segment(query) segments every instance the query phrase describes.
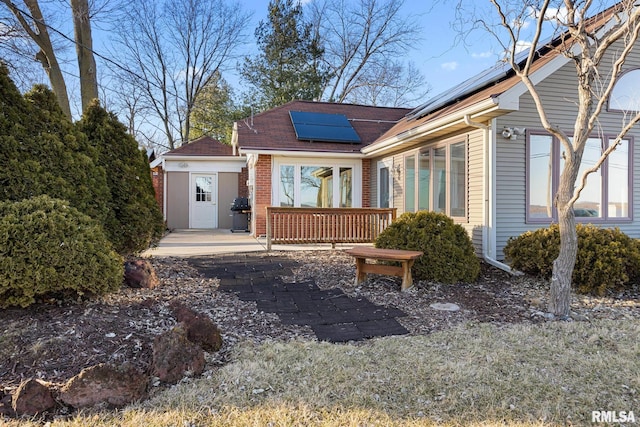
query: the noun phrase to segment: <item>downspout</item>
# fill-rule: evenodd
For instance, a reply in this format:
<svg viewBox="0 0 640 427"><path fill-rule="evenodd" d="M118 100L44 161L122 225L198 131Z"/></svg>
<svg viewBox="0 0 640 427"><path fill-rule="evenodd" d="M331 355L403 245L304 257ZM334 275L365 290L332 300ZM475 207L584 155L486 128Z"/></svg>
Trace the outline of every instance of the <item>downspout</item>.
<svg viewBox="0 0 640 427"><path fill-rule="evenodd" d="M513 274L519 275L520 273L514 270L509 266L495 259L496 247L496 229L495 225L496 221L495 197L496 179L495 161L496 157L496 135L495 128L496 122L493 118L490 126L477 122L472 121L469 115L464 115L464 122L466 125L484 130L483 141L483 152L484 156L483 169L484 182L483 189L483 215L484 223L482 227L482 254L484 261L491 265Z"/></svg>
<svg viewBox="0 0 640 427"><path fill-rule="evenodd" d="M162 160L163 186L163 217L166 224L167 221L167 174L165 161L164 156Z"/></svg>

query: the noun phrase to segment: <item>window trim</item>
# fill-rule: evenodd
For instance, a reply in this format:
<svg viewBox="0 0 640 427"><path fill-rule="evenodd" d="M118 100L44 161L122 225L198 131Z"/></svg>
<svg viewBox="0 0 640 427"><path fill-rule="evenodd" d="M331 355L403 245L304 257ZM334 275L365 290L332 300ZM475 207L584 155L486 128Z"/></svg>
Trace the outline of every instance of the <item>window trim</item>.
<svg viewBox="0 0 640 427"><path fill-rule="evenodd" d="M307 157L288 157L281 156L272 158L272 169L271 202L271 206L280 206L280 170L281 166L294 166L294 207L300 207L301 185L301 166L332 167L334 178L332 184L333 191L332 196L332 207L340 207L340 168L352 168L352 207L357 208L362 207L362 160L339 159L328 157L313 158Z"/></svg>
<svg viewBox="0 0 640 427"><path fill-rule="evenodd" d="M377 207L382 207L381 192L381 169L387 168L388 172L388 198L387 202L389 207L394 207L393 168L393 158L387 158L377 162L376 184L377 182L376 195Z"/></svg>
<svg viewBox="0 0 640 427"><path fill-rule="evenodd" d="M414 207L412 212L419 212L419 205L420 201L419 197L420 159L421 154L428 151L430 160L429 164L431 172L429 178L429 208L425 210L431 211L434 205L433 200L435 196L434 191L434 175L433 170L435 162L433 153L435 149L446 148L445 163L446 179L445 177L446 193L446 208L444 213L458 223L469 223L469 139L467 136L459 137L453 138L428 145L423 146L410 151L404 152L402 156L403 168L403 172L406 177L406 159L411 156L414 156ZM458 144L463 144L465 152L464 189L464 216L452 216L451 213L451 186L452 182L451 177L451 147ZM402 180L403 194L402 200L403 206L403 210L406 206L406 199L407 193L405 183L406 181Z"/></svg>
<svg viewBox="0 0 640 427"><path fill-rule="evenodd" d="M612 112L623 113L627 113L630 111L636 111L634 110L625 110L612 106L613 95L616 90L616 86L620 83L620 80L629 74L634 73L640 73L640 67L636 67L623 71L617 78L617 80L607 100L607 111Z"/></svg>
<svg viewBox="0 0 640 427"><path fill-rule="evenodd" d="M557 138L544 130L527 130L526 135L525 158L525 224L549 224L558 222L558 212L553 200L557 193L561 171L560 164L561 143ZM531 136L546 136L551 138L553 162L552 169L552 216L548 218L536 218L530 216L531 176ZM609 199L609 157L605 160L601 168L601 195L602 217L575 217L576 222L581 223L606 224L627 223L633 222L633 187L634 155L633 150L634 138L631 134L622 139L628 141L628 160L627 181L628 217L609 217L607 208ZM618 136L610 133L601 133L603 134L588 137L606 141L607 145ZM573 134L569 134L570 139Z"/></svg>

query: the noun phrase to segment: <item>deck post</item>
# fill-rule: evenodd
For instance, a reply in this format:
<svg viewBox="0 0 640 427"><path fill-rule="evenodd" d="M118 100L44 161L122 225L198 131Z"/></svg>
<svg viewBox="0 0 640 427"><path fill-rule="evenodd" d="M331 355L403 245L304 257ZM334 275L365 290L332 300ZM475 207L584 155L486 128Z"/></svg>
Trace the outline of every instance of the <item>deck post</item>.
<svg viewBox="0 0 640 427"><path fill-rule="evenodd" d="M267 246L266 250L269 251L271 250L272 228L272 224L271 211L270 207L266 207L266 242Z"/></svg>

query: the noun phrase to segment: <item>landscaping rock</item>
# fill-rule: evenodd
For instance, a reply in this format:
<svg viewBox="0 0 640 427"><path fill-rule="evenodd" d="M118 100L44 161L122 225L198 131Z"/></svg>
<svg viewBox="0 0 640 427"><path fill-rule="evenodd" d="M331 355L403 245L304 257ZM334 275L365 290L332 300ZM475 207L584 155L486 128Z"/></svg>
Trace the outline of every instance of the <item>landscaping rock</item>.
<svg viewBox="0 0 640 427"><path fill-rule="evenodd" d="M125 285L126 285L132 288L140 288L153 289L158 286L159 282L158 278L150 262L146 260L130 260L125 262L125 270L124 275Z"/></svg>
<svg viewBox="0 0 640 427"><path fill-rule="evenodd" d="M12 396L10 393L0 390L0 416L4 416L13 417L15 416L12 406Z"/></svg>
<svg viewBox="0 0 640 427"><path fill-rule="evenodd" d="M220 330L207 315L194 311L180 302L172 302L170 306L175 316L177 321L181 323L187 334L187 337L190 341L199 345L206 351L210 353L218 351L222 346L222 338Z"/></svg>
<svg viewBox="0 0 640 427"><path fill-rule="evenodd" d="M75 408L85 408L98 406L121 407L133 402L140 400L145 397L148 383L148 377L130 365L115 366L110 364L99 364L82 370L79 374L69 380L61 389L60 398L62 402Z"/></svg>
<svg viewBox="0 0 640 427"><path fill-rule="evenodd" d="M152 374L160 379L160 381L168 383L175 383L189 373L193 375L200 375L204 370L205 360L204 355L204 351L201 346L190 341L185 330L182 326L178 326L156 337L153 343L153 353Z"/></svg>
<svg viewBox="0 0 640 427"><path fill-rule="evenodd" d="M36 379L29 379L22 382L13 395L12 404L12 408L17 416L27 415L32 416L45 412L55 407L56 403L54 399L51 391L47 385L43 381Z"/></svg>
<svg viewBox="0 0 640 427"><path fill-rule="evenodd" d="M449 312L459 311L460 309L461 308L457 305L452 303L434 303L430 305L430 307L436 310L443 311L451 311Z"/></svg>

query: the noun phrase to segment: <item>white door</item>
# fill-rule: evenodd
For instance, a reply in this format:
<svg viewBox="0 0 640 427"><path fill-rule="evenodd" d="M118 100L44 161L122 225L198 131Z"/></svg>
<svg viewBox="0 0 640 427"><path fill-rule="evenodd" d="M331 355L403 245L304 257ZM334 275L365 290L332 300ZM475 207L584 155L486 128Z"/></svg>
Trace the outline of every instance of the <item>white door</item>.
<svg viewBox="0 0 640 427"><path fill-rule="evenodd" d="M192 174L191 186L190 209L190 228L217 228L218 224L217 215L217 176L214 174Z"/></svg>

